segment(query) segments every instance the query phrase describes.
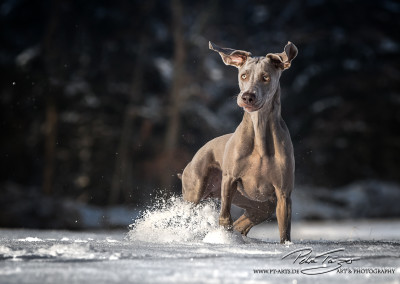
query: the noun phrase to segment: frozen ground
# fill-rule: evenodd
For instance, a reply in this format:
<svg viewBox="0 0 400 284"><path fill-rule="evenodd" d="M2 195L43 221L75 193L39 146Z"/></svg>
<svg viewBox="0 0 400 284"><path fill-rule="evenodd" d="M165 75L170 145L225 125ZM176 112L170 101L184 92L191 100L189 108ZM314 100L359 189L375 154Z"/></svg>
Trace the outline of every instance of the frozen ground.
<svg viewBox="0 0 400 284"><path fill-rule="evenodd" d="M400 283L400 221L358 221L310 223L295 222L292 229L293 244L279 245L276 223L266 223L258 226L250 232L248 239L219 230L216 222L217 210L213 204L206 204L194 209L176 200L173 205L167 204L148 212L135 224L132 231L90 232L17 230L0 229L0 283L191 283L336 283L345 282L358 283ZM282 260L283 255L308 247L312 252L306 262L307 256L296 258L300 253L305 255L307 251L296 252ZM326 266L318 270L306 270L323 264L324 258ZM336 269L338 262L346 260L340 269ZM315 257L327 251L332 251L323 257ZM305 275L313 272L322 273L317 275ZM335 269L333 272L323 273L331 269Z"/></svg>

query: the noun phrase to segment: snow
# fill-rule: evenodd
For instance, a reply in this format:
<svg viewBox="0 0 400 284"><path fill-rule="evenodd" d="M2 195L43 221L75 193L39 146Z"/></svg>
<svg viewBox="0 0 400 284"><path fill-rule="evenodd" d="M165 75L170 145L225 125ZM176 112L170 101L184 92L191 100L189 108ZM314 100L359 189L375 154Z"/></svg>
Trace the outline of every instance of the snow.
<svg viewBox="0 0 400 284"><path fill-rule="evenodd" d="M400 220L383 220L304 222L294 221L292 225L292 241L282 245L278 243L278 231L276 222L264 223L252 229L246 238L231 232L226 232L218 227L218 206L211 202L206 202L196 207L186 203L179 199L173 199L147 210L132 226L130 231L83 232L0 229L0 283L180 283L313 283L317 282L332 283L345 282L358 283L400 283ZM302 274L300 270L315 264L300 264L294 255L282 260L283 255L308 247L313 249L312 255L339 249L332 257L334 263L335 256L354 260L351 264L343 263L341 272L335 271L313 276ZM388 273L378 273L381 269L387 269ZM334 265L324 263L328 268Z"/></svg>
<svg viewBox="0 0 400 284"><path fill-rule="evenodd" d="M24 239L18 239L18 241L27 242L42 242L43 240L39 238L35 237L28 237Z"/></svg>
<svg viewBox="0 0 400 284"><path fill-rule="evenodd" d="M388 216L400 216L400 208L397 201L400 200L400 189L397 184L375 180L365 180L352 183L334 190L326 188L308 187L306 186L296 187L292 196L293 207L292 210L294 220L315 219L341 219L356 218L360 219L373 218L380 218ZM352 127L362 127L356 123Z"/></svg>
<svg viewBox="0 0 400 284"><path fill-rule="evenodd" d="M231 232L227 231L222 228L217 228L211 231L204 237L203 242L213 244L232 244L232 245L236 244L240 244L244 243L244 241L240 233L236 232Z"/></svg>
<svg viewBox="0 0 400 284"><path fill-rule="evenodd" d="M172 79L173 71L173 66L170 60L166 59L167 58L157 57L159 58L155 58L154 62L156 67L160 73L165 83L169 83Z"/></svg>
<svg viewBox="0 0 400 284"><path fill-rule="evenodd" d="M129 232L128 237L131 241L138 241L162 243L178 242L201 241L206 243L221 244L239 244L244 243L243 238L235 232L229 232L219 227L218 222L218 211L216 203L210 200L195 206L182 200L181 198L172 197L168 202L160 201L155 207L148 210L130 227L134 228Z"/></svg>
<svg viewBox="0 0 400 284"><path fill-rule="evenodd" d="M211 231L218 229L218 212L216 204L211 201L205 202L197 206L195 206L182 200L182 199L173 197L167 202L161 201L152 208L144 212L143 216L135 221L132 227L134 229L129 232L128 237L131 241L140 241L160 243L179 242L196 241L200 241Z"/></svg>
<svg viewBox="0 0 400 284"><path fill-rule="evenodd" d="M28 48L23 51L17 56L15 61L18 66L23 67L25 66L40 54L40 46L36 45L38 46L33 46Z"/></svg>

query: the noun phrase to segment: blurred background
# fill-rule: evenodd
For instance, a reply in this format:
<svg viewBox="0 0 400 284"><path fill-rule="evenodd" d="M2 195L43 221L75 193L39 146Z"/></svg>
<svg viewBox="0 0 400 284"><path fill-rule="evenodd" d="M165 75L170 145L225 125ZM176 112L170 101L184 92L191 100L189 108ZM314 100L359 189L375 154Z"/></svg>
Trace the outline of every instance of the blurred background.
<svg viewBox="0 0 400 284"><path fill-rule="evenodd" d="M200 147L213 137L232 132L240 122L244 112L236 105L235 96L239 93L236 68L223 65L218 54L207 49L209 39L221 46L250 51L254 56L281 51L289 39L297 45L299 52L290 69L282 74L282 115L290 130L295 150L296 164L296 178L294 219L373 218L400 217L400 38L400 2L391 0L371 1L360 0L346 1L311 0L273 1L206 1L160 0L90 1L55 0L51 1L5 0L0 2L0 104L1 112L0 227L88 229L124 227L157 196L167 197L181 192L180 180L176 177Z"/></svg>

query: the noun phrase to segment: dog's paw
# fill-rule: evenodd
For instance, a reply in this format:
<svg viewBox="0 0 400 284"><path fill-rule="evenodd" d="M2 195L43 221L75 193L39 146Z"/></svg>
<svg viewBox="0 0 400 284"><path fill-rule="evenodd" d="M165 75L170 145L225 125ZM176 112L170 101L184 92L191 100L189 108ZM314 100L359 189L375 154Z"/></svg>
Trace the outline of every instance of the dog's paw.
<svg viewBox="0 0 400 284"><path fill-rule="evenodd" d="M255 225L251 224L244 226L241 224L235 224L234 222L233 227L233 229L238 232L242 234L243 236L247 236L247 235L252 227Z"/></svg>
<svg viewBox="0 0 400 284"><path fill-rule="evenodd" d="M219 225L229 231L232 231L233 229L233 222L231 218L219 218Z"/></svg>

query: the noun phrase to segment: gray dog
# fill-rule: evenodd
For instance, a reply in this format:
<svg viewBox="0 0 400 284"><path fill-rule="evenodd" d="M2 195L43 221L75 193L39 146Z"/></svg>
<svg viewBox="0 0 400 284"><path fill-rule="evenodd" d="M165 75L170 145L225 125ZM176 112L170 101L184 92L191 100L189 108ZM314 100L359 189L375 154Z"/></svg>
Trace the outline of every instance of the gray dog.
<svg viewBox="0 0 400 284"><path fill-rule="evenodd" d="M290 67L292 61L298 53L296 46L290 42L286 45L283 53L270 53L265 56L257 57L252 57L250 52L219 47L210 42L209 48L219 53L224 63L238 68L239 73L238 77L240 90L236 103L245 110L242 122L233 133L218 137L210 141L201 148L186 167L181 175L183 190L183 198L188 201L197 204L203 199L211 197L221 198L221 208L219 220L219 224L228 229L234 229L246 235L253 226L268 219L276 212L280 235L280 242L290 241L291 219L291 194L294 184L294 170L295 166L292 143L288 129L281 116L280 89L279 80L282 72ZM244 209L244 214L233 223L231 218L230 211L232 203Z"/></svg>

